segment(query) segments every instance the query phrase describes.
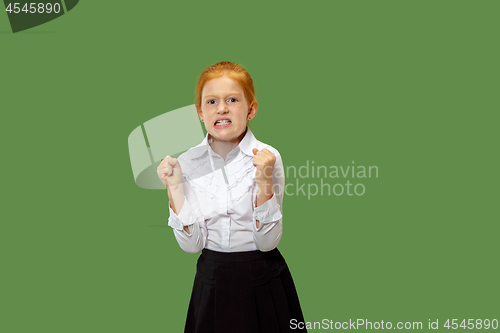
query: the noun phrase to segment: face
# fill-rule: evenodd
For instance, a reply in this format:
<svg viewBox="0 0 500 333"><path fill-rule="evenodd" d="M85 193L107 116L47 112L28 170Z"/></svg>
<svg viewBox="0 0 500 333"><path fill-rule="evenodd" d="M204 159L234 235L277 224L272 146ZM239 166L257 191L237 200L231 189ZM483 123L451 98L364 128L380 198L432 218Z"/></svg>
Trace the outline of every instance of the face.
<svg viewBox="0 0 500 333"><path fill-rule="evenodd" d="M212 137L214 141L232 142L238 145L244 135L248 120L254 117L257 111L258 104L254 101L249 106L245 97L243 89L238 82L226 76L223 76L218 78L207 81L204 86L202 92L201 107L197 109L201 119L204 123L207 131Z"/></svg>

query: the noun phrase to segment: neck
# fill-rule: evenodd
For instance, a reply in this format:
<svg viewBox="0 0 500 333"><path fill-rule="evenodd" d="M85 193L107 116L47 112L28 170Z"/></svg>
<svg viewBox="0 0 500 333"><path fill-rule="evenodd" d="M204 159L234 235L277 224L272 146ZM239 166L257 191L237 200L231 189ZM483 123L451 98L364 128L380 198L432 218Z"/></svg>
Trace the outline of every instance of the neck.
<svg viewBox="0 0 500 333"><path fill-rule="evenodd" d="M210 146L214 152L221 156L225 161L226 158L228 153L234 149L237 145L237 144L231 142L213 141L210 145Z"/></svg>
<svg viewBox="0 0 500 333"><path fill-rule="evenodd" d="M214 152L221 156L225 161L226 158L228 153L232 151L234 148L238 146L238 145L246 134L247 130L246 128L245 131L233 142L219 141L217 140L209 134L209 138L212 138L212 143L211 141L210 146Z"/></svg>

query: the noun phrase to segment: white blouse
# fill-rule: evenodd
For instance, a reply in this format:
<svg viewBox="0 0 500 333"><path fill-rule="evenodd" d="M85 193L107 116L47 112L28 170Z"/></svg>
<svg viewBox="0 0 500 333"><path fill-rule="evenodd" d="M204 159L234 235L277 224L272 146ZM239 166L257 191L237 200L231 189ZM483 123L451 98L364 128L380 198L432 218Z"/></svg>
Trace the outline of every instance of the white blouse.
<svg viewBox="0 0 500 333"><path fill-rule="evenodd" d="M185 201L178 215L169 207L170 215L168 221L181 248L188 253L197 253L204 248L221 252L236 252L256 250L269 251L278 246L282 233L282 207L285 180L282 160L278 150L257 140L248 127L247 132L237 147L227 154L226 160L212 150L208 133L203 142L178 156L183 175L183 186ZM273 197L260 206L255 208L257 185L255 181L255 167L253 163L253 148L260 150L266 148L277 157L273 171L273 181L274 193ZM188 226L190 234L183 230L183 226ZM259 220L259 228L256 227L256 220Z"/></svg>

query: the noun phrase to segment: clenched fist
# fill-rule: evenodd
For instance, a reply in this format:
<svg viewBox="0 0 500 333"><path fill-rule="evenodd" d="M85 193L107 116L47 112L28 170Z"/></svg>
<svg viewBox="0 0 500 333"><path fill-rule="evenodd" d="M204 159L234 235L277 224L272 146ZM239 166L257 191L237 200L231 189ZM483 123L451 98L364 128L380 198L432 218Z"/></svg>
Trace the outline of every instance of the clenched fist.
<svg viewBox="0 0 500 333"><path fill-rule="evenodd" d="M272 184L272 177L274 166L276 160L276 156L271 152L265 148L260 151L256 148L252 149L254 156L253 161L253 165L257 168L255 178L257 184Z"/></svg>
<svg viewBox="0 0 500 333"><path fill-rule="evenodd" d="M182 172L180 164L176 158L173 158L167 155L160 164L157 169L157 173L160 179L169 190L174 190L178 188L182 183Z"/></svg>

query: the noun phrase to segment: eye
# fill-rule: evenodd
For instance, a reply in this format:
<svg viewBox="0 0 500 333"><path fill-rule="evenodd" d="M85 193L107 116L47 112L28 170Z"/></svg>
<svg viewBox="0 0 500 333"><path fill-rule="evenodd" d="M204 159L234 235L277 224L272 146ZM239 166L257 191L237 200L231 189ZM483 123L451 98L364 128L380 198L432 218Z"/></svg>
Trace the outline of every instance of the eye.
<svg viewBox="0 0 500 333"><path fill-rule="evenodd" d="M208 99L207 104L212 104L212 105L216 103L216 101L212 99L213 100L209 100Z"/></svg>
<svg viewBox="0 0 500 333"><path fill-rule="evenodd" d="M231 102L235 102L238 100L235 98L230 98L229 101Z"/></svg>

